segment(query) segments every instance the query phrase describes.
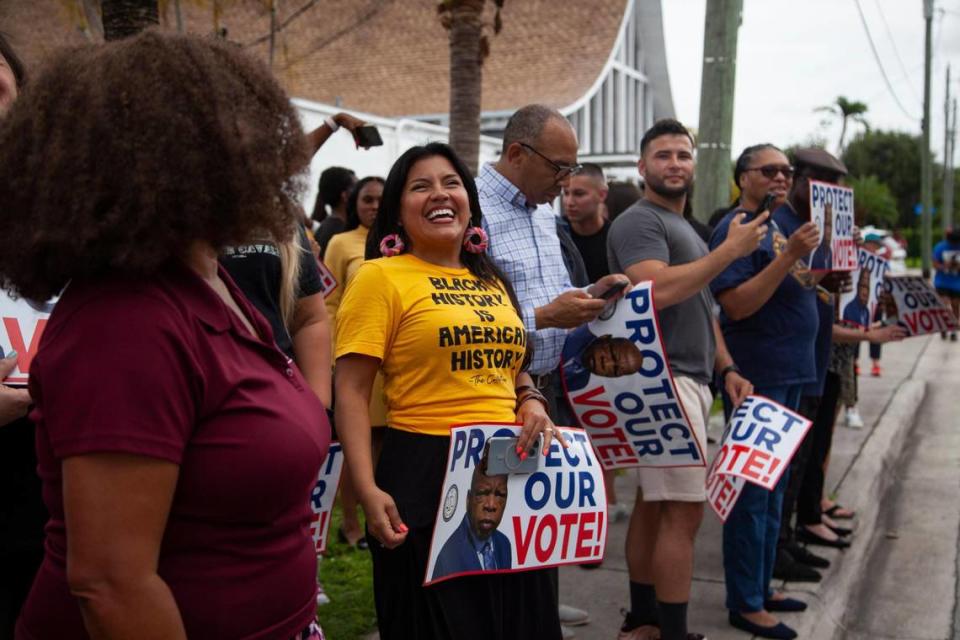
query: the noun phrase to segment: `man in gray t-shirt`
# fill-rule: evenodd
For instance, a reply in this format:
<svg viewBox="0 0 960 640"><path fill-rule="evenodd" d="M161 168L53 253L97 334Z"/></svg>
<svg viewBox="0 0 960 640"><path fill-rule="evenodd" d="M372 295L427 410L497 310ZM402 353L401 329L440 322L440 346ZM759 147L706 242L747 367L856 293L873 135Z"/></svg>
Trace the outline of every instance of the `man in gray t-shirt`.
<svg viewBox="0 0 960 640"><path fill-rule="evenodd" d="M660 120L644 134L638 168L645 181L645 197L614 220L608 235L608 257L612 273L625 273L633 282L654 281L654 301L678 396L698 440L704 446L712 396L707 385L716 374L735 405L752 392L752 385L740 375L728 352L713 313L714 302L707 285L733 261L754 251L766 233L767 212L746 223L741 215L736 218L724 243L711 252L682 215L694 172L693 141L688 131L676 120ZM646 468L638 470L638 492L627 535L626 555L630 580L631 606L621 629L621 638L634 631L637 638L658 627L662 640L685 640L702 636L687 633L686 614L693 568L693 542L703 517L706 467Z"/></svg>
<svg viewBox="0 0 960 640"><path fill-rule="evenodd" d="M626 273L628 267L646 260L655 260L670 266L692 263L708 254L708 248L693 228L682 216L661 207L647 199L642 199L633 205L616 219L613 228L616 232L608 237L608 261L612 273ZM672 372L676 376L688 376L703 384L712 382L715 362L716 340L713 330L713 311L715 303L708 287L704 287L690 297L666 308L661 304L656 304L666 351L668 355ZM654 292L654 303L660 303L656 288Z"/></svg>

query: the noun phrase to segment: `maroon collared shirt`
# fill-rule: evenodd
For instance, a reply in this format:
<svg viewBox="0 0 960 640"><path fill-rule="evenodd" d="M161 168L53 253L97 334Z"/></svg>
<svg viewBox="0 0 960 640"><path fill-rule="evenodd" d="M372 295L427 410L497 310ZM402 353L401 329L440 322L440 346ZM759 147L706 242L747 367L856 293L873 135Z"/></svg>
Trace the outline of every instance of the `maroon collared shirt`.
<svg viewBox="0 0 960 640"><path fill-rule="evenodd" d="M158 573L171 588L190 638L246 639L289 638L309 624L315 613L316 560L309 530L309 495L329 446L330 430L323 407L294 364L275 346L269 323L251 306L221 268L220 274L259 336L251 336L236 316L204 281L187 267L176 263L149 280L113 279L71 283L52 314L31 369L31 390L36 406L30 417L37 423L37 449L45 502L50 512L44 560L19 621L17 637L34 640L87 638L76 599L69 592L66 579L66 550L69 540L64 523L61 460L88 453L119 452L166 460L181 467L160 552Z"/></svg>

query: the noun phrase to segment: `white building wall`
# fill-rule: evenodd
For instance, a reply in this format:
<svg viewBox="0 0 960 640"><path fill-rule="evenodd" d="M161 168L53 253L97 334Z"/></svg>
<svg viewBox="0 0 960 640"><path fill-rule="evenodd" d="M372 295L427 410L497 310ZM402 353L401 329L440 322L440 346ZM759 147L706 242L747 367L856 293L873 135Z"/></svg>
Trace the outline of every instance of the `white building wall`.
<svg viewBox="0 0 960 640"><path fill-rule="evenodd" d="M349 110L350 113L377 127L384 142L383 146L367 150L356 148L352 136L346 131L338 131L329 139L312 159L307 191L304 196L304 207L308 213L312 210L316 197L318 180L322 171L331 166L342 166L353 170L359 178L374 175L385 178L395 160L409 147L435 141L448 142L449 136L448 128L408 119L392 119ZM310 131L320 126L325 118L345 110L334 106L296 98L292 101L299 114L304 130ZM480 147L480 163L492 161L499 157L501 139L482 135Z"/></svg>

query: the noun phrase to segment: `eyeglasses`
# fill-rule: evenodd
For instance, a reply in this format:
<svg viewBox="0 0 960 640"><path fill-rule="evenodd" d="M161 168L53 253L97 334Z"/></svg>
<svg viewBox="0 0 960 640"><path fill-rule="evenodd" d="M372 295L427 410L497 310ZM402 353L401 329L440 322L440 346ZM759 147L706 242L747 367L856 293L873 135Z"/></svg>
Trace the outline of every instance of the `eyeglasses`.
<svg viewBox="0 0 960 640"><path fill-rule="evenodd" d="M520 145L539 156L552 166L556 173L555 180L559 181L569 176L575 175L581 171L582 167L580 164L568 165L558 164L527 143L519 142Z"/></svg>
<svg viewBox="0 0 960 640"><path fill-rule="evenodd" d="M795 170L792 166L786 165L765 165L760 167L754 167L745 169L745 171L759 171L765 178L774 179L778 173L782 173L786 179L790 179L794 176Z"/></svg>

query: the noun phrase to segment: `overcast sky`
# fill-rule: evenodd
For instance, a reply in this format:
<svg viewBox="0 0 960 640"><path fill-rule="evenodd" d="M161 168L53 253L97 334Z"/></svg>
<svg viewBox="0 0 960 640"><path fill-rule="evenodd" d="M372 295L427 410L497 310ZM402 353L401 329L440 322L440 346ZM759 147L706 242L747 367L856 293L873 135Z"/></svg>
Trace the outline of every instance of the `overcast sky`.
<svg viewBox="0 0 960 640"><path fill-rule="evenodd" d="M924 32L922 0L859 0L880 59L907 114L902 111L884 83L859 16L856 0L745 0L738 42L733 137L733 156L749 144L769 141L781 146L809 142L812 136L826 137L831 151L835 149L840 126L822 124L827 114L814 112L814 108L831 103L839 95L868 104L867 119L872 128L919 132L922 113ZM698 123L706 0L662 0L668 63L677 118L693 127ZM931 122L932 148L941 159L944 141L944 92L946 63L952 64L951 95L960 94L960 0L934 0Z"/></svg>

